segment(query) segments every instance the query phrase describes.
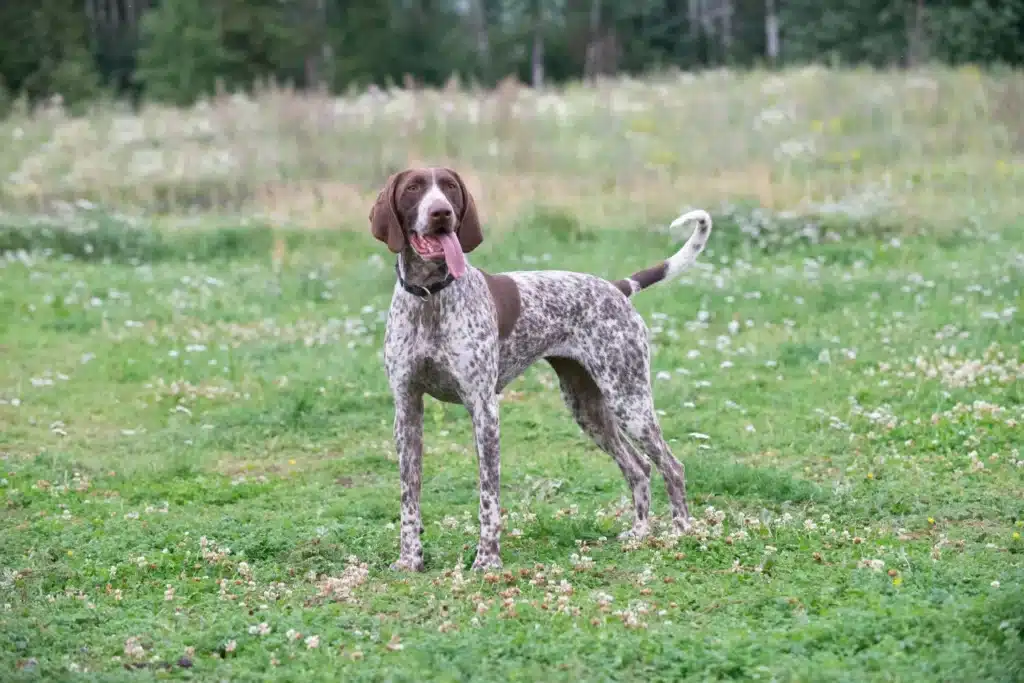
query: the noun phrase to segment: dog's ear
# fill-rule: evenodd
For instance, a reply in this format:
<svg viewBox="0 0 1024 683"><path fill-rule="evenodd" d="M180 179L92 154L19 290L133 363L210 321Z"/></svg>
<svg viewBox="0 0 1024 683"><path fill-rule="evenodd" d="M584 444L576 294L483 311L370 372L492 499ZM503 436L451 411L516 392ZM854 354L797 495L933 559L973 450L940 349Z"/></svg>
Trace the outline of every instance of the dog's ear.
<svg viewBox="0 0 1024 683"><path fill-rule="evenodd" d="M457 172L450 168L446 171L451 173L459 186L463 197L463 209L458 221L457 234L463 253L470 253L482 243L483 238L479 216L474 198Z"/></svg>
<svg viewBox="0 0 1024 683"><path fill-rule="evenodd" d="M397 210L397 193L399 182L406 172L402 171L391 176L385 186L380 192L375 203L371 208L369 215L369 219L373 236L380 241L386 243L391 252L398 253L402 251L405 246L405 236Z"/></svg>

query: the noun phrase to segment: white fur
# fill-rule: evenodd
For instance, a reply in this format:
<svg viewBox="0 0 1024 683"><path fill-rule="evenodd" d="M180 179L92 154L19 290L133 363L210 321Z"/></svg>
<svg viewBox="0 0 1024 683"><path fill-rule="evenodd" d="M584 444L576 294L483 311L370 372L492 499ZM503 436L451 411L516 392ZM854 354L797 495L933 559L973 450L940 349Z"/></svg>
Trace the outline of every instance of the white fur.
<svg viewBox="0 0 1024 683"><path fill-rule="evenodd" d="M712 228L712 220L709 214L703 210L694 210L678 216L670 225L671 230L692 221L697 221L697 227L680 250L667 260L667 270L664 280L669 280L677 276L694 264L699 254L703 251Z"/></svg>
<svg viewBox="0 0 1024 683"><path fill-rule="evenodd" d="M418 234L422 235L426 233L430 221L429 212L439 206L443 207L447 207L452 214L454 221L454 208L451 203L439 187L437 183L436 171L431 170L431 184L427 191L420 200L417 209L416 219L414 225L414 229Z"/></svg>

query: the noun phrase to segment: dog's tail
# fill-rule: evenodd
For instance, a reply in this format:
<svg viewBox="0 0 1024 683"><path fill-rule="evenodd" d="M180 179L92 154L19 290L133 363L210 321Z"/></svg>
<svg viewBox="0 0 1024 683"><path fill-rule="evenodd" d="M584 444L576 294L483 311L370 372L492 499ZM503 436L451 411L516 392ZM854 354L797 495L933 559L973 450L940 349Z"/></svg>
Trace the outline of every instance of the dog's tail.
<svg viewBox="0 0 1024 683"><path fill-rule="evenodd" d="M670 225L671 229L695 220L697 225L690 237L679 251L669 258L659 264L637 272L627 278L614 281L613 284L628 297L657 283L673 279L691 266L705 247L712 228L712 219L705 210L694 210L678 216Z"/></svg>

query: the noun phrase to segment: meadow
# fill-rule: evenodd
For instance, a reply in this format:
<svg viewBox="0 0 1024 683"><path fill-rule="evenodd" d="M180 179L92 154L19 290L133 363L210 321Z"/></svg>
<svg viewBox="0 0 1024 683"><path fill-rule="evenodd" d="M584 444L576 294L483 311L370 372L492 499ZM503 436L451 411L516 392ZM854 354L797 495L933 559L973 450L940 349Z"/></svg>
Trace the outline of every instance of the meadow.
<svg viewBox="0 0 1024 683"><path fill-rule="evenodd" d="M86 118L71 118L58 110L16 113L0 124L0 493L0 676L3 680L568 681L1024 681L1024 220L1024 75L936 69L895 73L807 69L777 73L671 75L539 93L520 89L370 92L339 97L267 89L252 96L225 95L188 110L100 106ZM686 237L661 227L684 208L706 208L716 227L699 265L675 283L647 290L634 300L651 329L654 394L669 445L686 465L695 531L670 534L662 480L653 480L656 534L642 543L616 541L632 510L619 469L574 426L546 365L529 370L502 395L503 570L470 572L477 532L476 463L466 411L427 399L423 495L425 574L396 574L399 501L391 402L379 352L393 284L392 257L368 235L366 215L386 174L411 163L442 160L464 172L484 214L486 241L470 258L488 271L557 267L618 278L671 254Z"/></svg>

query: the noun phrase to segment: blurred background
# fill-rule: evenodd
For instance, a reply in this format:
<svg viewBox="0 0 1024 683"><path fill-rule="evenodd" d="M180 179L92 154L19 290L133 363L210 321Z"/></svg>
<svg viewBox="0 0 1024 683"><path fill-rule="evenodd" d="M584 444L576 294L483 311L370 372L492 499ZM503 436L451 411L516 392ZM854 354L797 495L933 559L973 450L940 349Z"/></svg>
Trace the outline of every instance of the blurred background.
<svg viewBox="0 0 1024 683"><path fill-rule="evenodd" d="M51 212L55 206L92 205L174 219L228 213L306 227L364 226L366 207L387 174L414 162L449 163L464 171L492 221L509 221L528 204L564 205L583 221L646 220L692 205L747 201L771 210L893 215L934 224L993 213L1019 216L1024 137L1024 0L375 0L43 0L0 4L0 176L6 212Z"/></svg>

